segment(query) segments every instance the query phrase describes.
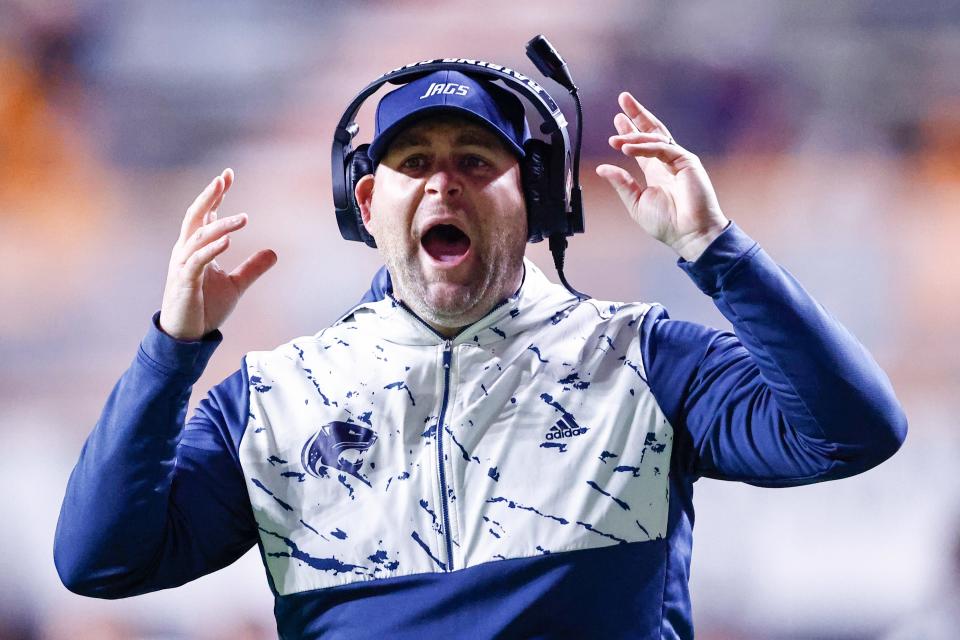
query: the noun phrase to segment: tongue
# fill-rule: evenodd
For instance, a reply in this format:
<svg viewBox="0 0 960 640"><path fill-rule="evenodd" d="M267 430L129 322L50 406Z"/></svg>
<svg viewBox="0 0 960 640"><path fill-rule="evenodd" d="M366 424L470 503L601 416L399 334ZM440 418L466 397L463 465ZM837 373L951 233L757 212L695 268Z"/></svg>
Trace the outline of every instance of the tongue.
<svg viewBox="0 0 960 640"><path fill-rule="evenodd" d="M431 257L442 262L454 262L464 255L470 247L470 239L457 228L450 225L438 225L427 232L422 240L423 247Z"/></svg>

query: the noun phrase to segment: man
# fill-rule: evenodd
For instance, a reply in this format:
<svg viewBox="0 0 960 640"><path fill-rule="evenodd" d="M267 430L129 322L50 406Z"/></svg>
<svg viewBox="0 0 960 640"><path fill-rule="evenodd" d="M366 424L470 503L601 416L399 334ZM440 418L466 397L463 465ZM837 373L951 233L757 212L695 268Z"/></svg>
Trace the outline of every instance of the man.
<svg viewBox="0 0 960 640"><path fill-rule="evenodd" d="M172 256L163 305L131 368L121 378L71 477L57 530L56 562L66 586L81 594L118 598L177 585L231 563L256 543L262 551L281 637L692 637L688 582L693 515L692 484L700 476L739 480L762 486L787 486L845 477L868 469L895 453L906 433L905 419L885 376L861 346L723 213L698 157L676 144L666 127L628 93L621 94L610 144L640 165L637 179L618 166L599 166L641 228L679 253L681 266L733 324L737 336L669 318L660 307L582 300L550 282L524 255L527 228L520 170L528 128L516 97L484 80L445 70L404 85L381 99L370 155L376 172L357 181L355 193L366 229L375 237L386 266L363 301L331 327L268 352L248 354L240 370L215 388L183 429L188 393L220 339L218 329L244 290L276 261L272 251L260 251L228 275L214 262L246 217L218 218L216 212L234 177L227 169L189 207ZM424 88L436 81L465 87L426 109Z"/></svg>

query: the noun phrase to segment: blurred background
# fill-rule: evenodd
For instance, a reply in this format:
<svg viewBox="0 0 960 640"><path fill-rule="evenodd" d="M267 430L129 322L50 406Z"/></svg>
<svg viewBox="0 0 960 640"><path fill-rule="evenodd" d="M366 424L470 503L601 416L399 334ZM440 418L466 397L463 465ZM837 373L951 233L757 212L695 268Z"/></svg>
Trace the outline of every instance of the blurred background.
<svg viewBox="0 0 960 640"><path fill-rule="evenodd" d="M185 208L212 177L229 165L238 175L222 211L251 215L223 262L230 267L261 246L276 249L280 262L243 299L193 399L236 369L243 354L318 331L359 299L379 263L375 251L340 239L332 211L329 156L333 125L353 95L382 72L415 60L451 56L490 59L540 78L522 53L525 41L545 33L565 56L582 90L585 112L583 176L588 234L572 239L566 271L573 285L602 299L660 301L675 317L726 327L724 319L675 266L674 256L635 228L593 166L621 160L606 146L619 90L629 89L665 121L678 141L701 156L727 214L759 241L864 342L889 374L910 420L910 436L899 454L877 469L843 482L784 491L709 481L698 481L692 591L698 639L960 638L960 352L954 336L960 321L960 3L934 0L894 1L640 0L439 2L427 0L128 1L0 0L0 253L5 273L0 282L0 487L0 639L181 638L252 640L275 637L271 596L256 551L225 570L176 590L108 603L76 597L60 585L52 561L53 532L67 477L113 383L128 365L160 299L169 255ZM360 142L370 139L371 101L360 117ZM573 120L572 105L558 86L543 81ZM542 245L530 253L548 274L554 271Z"/></svg>

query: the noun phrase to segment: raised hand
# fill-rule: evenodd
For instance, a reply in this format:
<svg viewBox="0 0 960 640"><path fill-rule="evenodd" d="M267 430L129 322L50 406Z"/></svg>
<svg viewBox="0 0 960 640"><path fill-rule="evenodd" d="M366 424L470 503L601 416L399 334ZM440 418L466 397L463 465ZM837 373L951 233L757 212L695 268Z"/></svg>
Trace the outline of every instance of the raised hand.
<svg viewBox="0 0 960 640"><path fill-rule="evenodd" d="M640 169L636 179L623 168L606 164L597 167L597 173L614 187L633 219L650 235L671 247L686 260L694 262L729 223L721 210L714 189L705 170L697 156L676 144L667 128L629 93L620 93L618 102L623 112L615 116L614 125L618 133L609 139L610 146L635 159Z"/></svg>
<svg viewBox="0 0 960 640"><path fill-rule="evenodd" d="M248 219L244 213L218 219L218 210L225 194L235 179L231 169L226 169L201 192L186 212L178 239L172 251L161 309L160 322L161 329L170 336L183 340L195 340L220 326L233 310L242 294L251 284L276 263L278 256L271 250L261 250L252 255L230 273L225 272L214 259L229 247L229 234L245 226Z"/></svg>

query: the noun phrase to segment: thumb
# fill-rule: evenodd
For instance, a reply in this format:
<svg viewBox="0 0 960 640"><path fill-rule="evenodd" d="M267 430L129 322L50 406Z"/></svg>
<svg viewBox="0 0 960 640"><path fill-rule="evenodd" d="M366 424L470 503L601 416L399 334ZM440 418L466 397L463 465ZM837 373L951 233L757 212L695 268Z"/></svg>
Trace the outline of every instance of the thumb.
<svg viewBox="0 0 960 640"><path fill-rule="evenodd" d="M606 164L601 164L596 169L596 173L607 181L615 190L626 207L631 210L636 206L646 185L639 184L630 173L618 166Z"/></svg>
<svg viewBox="0 0 960 640"><path fill-rule="evenodd" d="M276 264L278 258L276 253L268 249L259 251L248 258L240 265L230 273L229 277L236 287L239 294L242 295L249 287L255 281L268 270Z"/></svg>

